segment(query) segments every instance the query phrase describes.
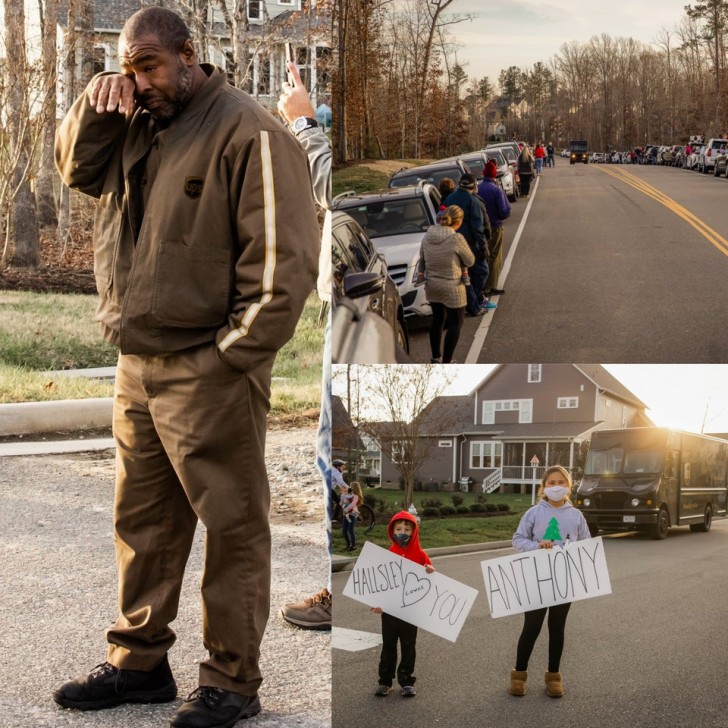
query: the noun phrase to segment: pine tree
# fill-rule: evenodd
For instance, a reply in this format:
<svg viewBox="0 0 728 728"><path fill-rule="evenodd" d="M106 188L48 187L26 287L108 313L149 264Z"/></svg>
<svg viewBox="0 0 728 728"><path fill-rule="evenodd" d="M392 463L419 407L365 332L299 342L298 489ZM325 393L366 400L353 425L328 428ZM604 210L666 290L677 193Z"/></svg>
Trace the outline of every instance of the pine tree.
<svg viewBox="0 0 728 728"><path fill-rule="evenodd" d="M563 539L560 533L558 520L554 517L552 517L544 534L544 540L557 541L564 540Z"/></svg>

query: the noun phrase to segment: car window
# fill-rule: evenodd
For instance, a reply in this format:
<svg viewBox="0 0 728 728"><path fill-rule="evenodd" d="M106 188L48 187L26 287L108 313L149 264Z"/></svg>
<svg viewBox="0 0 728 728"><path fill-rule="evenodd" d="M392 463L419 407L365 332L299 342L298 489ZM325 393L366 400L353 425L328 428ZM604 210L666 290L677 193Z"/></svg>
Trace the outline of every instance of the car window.
<svg viewBox="0 0 728 728"><path fill-rule="evenodd" d="M476 156L466 157L462 157L462 161L465 163L470 173L476 177L482 177L485 163L481 154Z"/></svg>
<svg viewBox="0 0 728 728"><path fill-rule="evenodd" d="M344 209L362 226L370 238L375 238L408 233L425 231L431 223L424 202L422 198L404 198L384 201L379 201Z"/></svg>
<svg viewBox="0 0 728 728"><path fill-rule="evenodd" d="M445 168L423 172L419 172L413 171L412 173L396 177L390 180L389 187L397 187L415 185L422 180L437 186L443 178L447 177L452 178L456 185L463 173L458 166L453 168Z"/></svg>
<svg viewBox="0 0 728 728"><path fill-rule="evenodd" d="M332 259L334 283L339 296L343 295L343 280L348 273L361 272L368 270L371 258L371 252L362 245L362 241L356 231L348 223L336 227L333 231Z"/></svg>

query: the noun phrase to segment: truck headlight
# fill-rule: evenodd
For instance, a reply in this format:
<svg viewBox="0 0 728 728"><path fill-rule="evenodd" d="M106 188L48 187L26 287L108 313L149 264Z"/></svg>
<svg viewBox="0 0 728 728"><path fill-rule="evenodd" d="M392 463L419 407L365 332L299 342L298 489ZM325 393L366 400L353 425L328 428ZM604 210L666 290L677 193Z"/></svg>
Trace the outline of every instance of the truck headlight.
<svg viewBox="0 0 728 728"><path fill-rule="evenodd" d="M584 497L583 502L584 507L589 507L591 504L591 502L589 498L585 498Z"/></svg>
<svg viewBox="0 0 728 728"><path fill-rule="evenodd" d="M636 498L632 498L631 503L632 507L636 507L640 505L640 500Z"/></svg>

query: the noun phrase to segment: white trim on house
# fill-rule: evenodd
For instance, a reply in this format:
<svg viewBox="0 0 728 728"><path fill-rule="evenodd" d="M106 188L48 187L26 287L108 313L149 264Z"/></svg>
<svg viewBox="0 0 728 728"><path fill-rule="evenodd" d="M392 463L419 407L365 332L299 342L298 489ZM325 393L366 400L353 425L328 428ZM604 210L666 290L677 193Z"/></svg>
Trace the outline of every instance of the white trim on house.
<svg viewBox="0 0 728 728"><path fill-rule="evenodd" d="M579 396L565 396L563 397L557 397L557 409L562 409L579 408Z"/></svg>
<svg viewBox="0 0 728 728"><path fill-rule="evenodd" d="M488 425L495 424L496 412L507 412L518 411L519 415L518 420L518 424L531 424L533 421L533 398L527 399L484 400L482 403L482 418L483 424Z"/></svg>
<svg viewBox="0 0 728 728"><path fill-rule="evenodd" d="M542 364L528 364L527 383L542 383Z"/></svg>

